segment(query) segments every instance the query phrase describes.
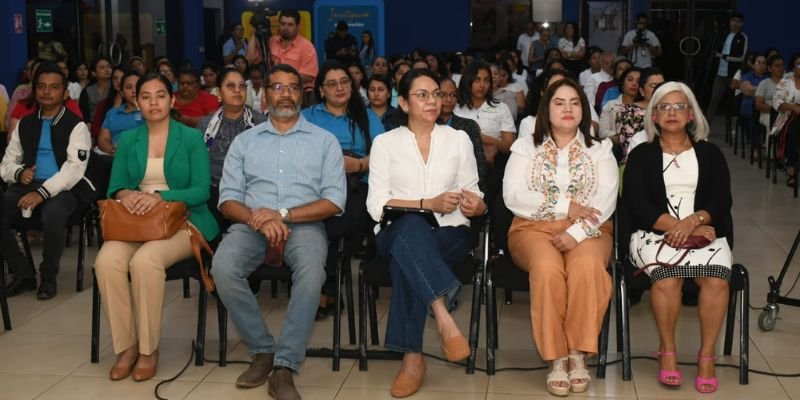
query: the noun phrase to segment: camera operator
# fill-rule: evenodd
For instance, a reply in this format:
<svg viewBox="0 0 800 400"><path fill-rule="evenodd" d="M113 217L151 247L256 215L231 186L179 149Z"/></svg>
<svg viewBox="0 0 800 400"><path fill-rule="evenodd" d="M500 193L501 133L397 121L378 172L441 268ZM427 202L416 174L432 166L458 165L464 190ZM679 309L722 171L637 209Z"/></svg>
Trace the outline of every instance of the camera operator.
<svg viewBox="0 0 800 400"><path fill-rule="evenodd" d="M311 105L314 84L318 71L318 59L315 47L312 43L298 34L301 20L299 12L293 8L280 11L279 18L280 29L279 34L268 38L268 46L271 65L288 64L297 70L300 74L304 88L303 107ZM251 64L260 64L262 60L260 45L254 34L250 41L252 45L248 46L246 57ZM266 106L264 97L261 105Z"/></svg>
<svg viewBox="0 0 800 400"><path fill-rule="evenodd" d="M344 65L359 62L357 51L358 46L355 37L348 33L348 25L346 21L339 21L336 26L336 31L331 33L325 42L326 56L327 60L335 59Z"/></svg>
<svg viewBox="0 0 800 400"><path fill-rule="evenodd" d="M661 52L660 42L654 33L647 29L648 19L646 13L639 13L636 19L636 29L630 31L625 34L622 44L622 54L626 56L636 67L645 68L653 66L653 57L660 56Z"/></svg>

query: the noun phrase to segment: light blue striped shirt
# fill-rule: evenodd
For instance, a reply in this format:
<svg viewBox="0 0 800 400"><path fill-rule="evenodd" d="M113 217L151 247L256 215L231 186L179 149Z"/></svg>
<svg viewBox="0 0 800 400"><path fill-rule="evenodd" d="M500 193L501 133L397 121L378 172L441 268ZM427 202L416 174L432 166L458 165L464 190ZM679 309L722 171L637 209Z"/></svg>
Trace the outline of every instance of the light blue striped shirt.
<svg viewBox="0 0 800 400"><path fill-rule="evenodd" d="M280 134L274 127L270 119L238 135L234 140L225 159L220 186L219 205L228 200L235 200L251 208L266 208L274 210L297 207L322 199L328 199L341 210L345 209L346 195L346 183L342 150L335 136L310 122L301 115L295 125L284 134Z"/></svg>

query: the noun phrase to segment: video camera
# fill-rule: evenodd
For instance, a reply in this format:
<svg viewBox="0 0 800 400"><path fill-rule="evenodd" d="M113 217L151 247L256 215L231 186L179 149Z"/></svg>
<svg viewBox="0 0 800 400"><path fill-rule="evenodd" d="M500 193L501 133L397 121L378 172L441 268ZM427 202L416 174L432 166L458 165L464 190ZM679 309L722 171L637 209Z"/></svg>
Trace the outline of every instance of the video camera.
<svg viewBox="0 0 800 400"><path fill-rule="evenodd" d="M647 43L650 40L646 37L646 33L644 29L637 29L635 38L633 40L634 43L641 44Z"/></svg>
<svg viewBox="0 0 800 400"><path fill-rule="evenodd" d="M250 23L255 30L257 38L266 38L270 36L271 26L270 17L278 15L278 11L273 11L266 6L266 1L260 0L250 0L250 9L253 13L250 20Z"/></svg>

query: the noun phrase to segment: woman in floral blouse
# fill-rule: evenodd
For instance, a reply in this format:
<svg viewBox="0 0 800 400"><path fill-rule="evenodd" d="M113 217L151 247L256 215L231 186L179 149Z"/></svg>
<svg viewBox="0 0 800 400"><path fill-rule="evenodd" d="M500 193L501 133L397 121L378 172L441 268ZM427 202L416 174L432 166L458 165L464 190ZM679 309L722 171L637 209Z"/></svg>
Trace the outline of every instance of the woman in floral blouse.
<svg viewBox="0 0 800 400"><path fill-rule="evenodd" d="M621 147L621 163L624 164L628 153L628 141L638 132L644 129L643 119L646 109L634 102L639 93L639 79L642 71L636 67L630 67L619 76L618 83L621 93L618 98L608 102L603 108L600 118L600 136L604 138L610 138L614 143L618 143Z"/></svg>
<svg viewBox="0 0 800 400"><path fill-rule="evenodd" d="M610 140L600 140L590 135L590 112L588 100L577 82L568 78L551 84L545 92L539 106L532 140L521 138L514 143L503 181L503 195L506 206L516 215L508 234L509 251L516 265L529 273L533 337L541 357L551 365L547 378L547 390L552 394L561 396L586 390L590 379L584 356L597 352L598 337L611 294L611 280L605 269L612 249L612 225L608 218L615 210L619 178Z"/></svg>

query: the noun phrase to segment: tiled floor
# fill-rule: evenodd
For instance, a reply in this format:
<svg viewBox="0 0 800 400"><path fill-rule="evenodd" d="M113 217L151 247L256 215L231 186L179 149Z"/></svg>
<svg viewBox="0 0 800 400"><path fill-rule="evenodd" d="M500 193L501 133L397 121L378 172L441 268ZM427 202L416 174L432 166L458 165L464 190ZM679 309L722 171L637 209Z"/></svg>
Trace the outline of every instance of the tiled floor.
<svg viewBox="0 0 800 400"><path fill-rule="evenodd" d="M138 384L129 379L113 383L105 377L114 359L105 318L101 325L101 359L99 364L89 363L91 291L74 292L74 246L64 257L58 297L48 302L37 301L32 293L10 299L14 330L0 333L0 399L152 399L156 383L177 373L188 360L196 319L196 289L190 299L181 298L180 284L172 282L167 286L159 373L155 380ZM760 170L733 156L730 146L723 145L730 166L733 183L736 236L735 260L747 266L751 277L751 303L756 306L763 305L768 291L767 277L779 271L800 225L800 199L793 199L786 186L769 184ZM800 378L778 378L750 373L750 385L738 385L738 370L719 367L720 390L712 395L699 395L692 386L695 367L681 366L686 380L679 390L667 390L656 382L657 363L645 359L633 362L634 379L628 382L623 381L620 364L610 365L606 379L593 381L588 392L574 397L658 399L722 398L727 399L800 399ZM426 381L415 399L452 399L454 395L463 400L545 399L544 371L501 371L491 378L481 372L467 376L462 369L430 358ZM304 399L390 399L389 387L399 365L397 361L370 361L368 371L362 373L354 360L343 360L340 372L332 372L328 359L307 359L295 381ZM761 333L756 322L758 311L751 312L750 361L752 369L785 373L800 372L800 309L784 306L774 331ZM170 399L267 399L266 388L239 390L232 384L245 366L233 364L223 368L207 362L203 367L192 366L176 381L163 385L160 395ZM500 305L500 349L497 354L498 368L541 366L530 337L527 294L517 293L511 306ZM656 348L656 331L645 295L644 303L631 310L633 355L647 355ZM696 310L688 308L681 311L679 350L681 361L692 362L699 341ZM278 332L286 304L286 295L283 291L276 301L262 294L263 313L271 327ZM211 301L207 329L207 357L215 358L218 346L216 305ZM247 352L230 323L228 360L245 360ZM331 320L316 324L311 347L330 346ZM467 288L456 317L463 330L468 328L467 303L471 289ZM426 351L439 353L435 329L429 322L425 335ZM388 291L384 291L378 307L384 331ZM787 279L791 282L800 270L800 260L798 256ZM480 345L478 367L485 366L485 345ZM738 363L738 357L721 357L719 362ZM90 261L97 251L92 249L89 256Z"/></svg>

